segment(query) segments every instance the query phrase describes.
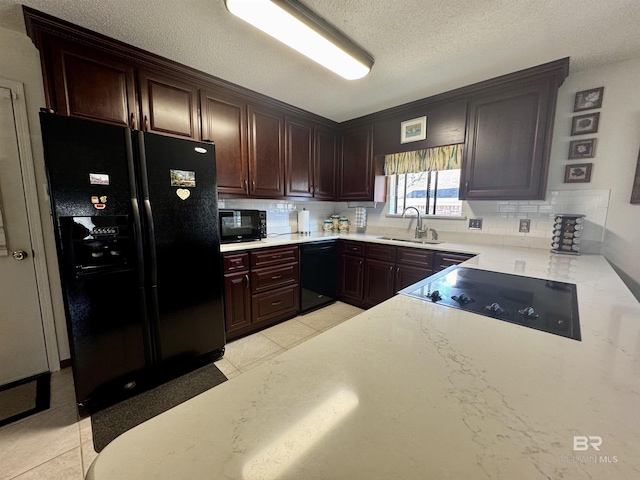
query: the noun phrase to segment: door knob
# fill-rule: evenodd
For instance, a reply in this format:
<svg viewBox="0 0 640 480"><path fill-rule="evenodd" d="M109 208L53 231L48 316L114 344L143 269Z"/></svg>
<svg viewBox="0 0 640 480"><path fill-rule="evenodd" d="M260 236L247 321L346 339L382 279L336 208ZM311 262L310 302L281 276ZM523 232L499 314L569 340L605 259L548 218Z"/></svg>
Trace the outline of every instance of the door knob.
<svg viewBox="0 0 640 480"><path fill-rule="evenodd" d="M13 251L12 255L14 259L19 261L24 259L27 257L27 253L24 251L19 251L21 250L17 251Z"/></svg>

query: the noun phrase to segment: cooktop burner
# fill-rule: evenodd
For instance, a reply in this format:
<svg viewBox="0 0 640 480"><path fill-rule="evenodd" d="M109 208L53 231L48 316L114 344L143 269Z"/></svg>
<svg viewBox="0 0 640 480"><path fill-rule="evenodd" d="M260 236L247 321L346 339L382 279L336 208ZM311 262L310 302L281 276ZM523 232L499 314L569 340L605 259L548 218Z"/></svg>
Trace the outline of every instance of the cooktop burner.
<svg viewBox="0 0 640 480"><path fill-rule="evenodd" d="M581 341L577 303L576 285L573 284L456 266L453 266L402 290L399 293L446 306L463 310L577 340Z"/></svg>

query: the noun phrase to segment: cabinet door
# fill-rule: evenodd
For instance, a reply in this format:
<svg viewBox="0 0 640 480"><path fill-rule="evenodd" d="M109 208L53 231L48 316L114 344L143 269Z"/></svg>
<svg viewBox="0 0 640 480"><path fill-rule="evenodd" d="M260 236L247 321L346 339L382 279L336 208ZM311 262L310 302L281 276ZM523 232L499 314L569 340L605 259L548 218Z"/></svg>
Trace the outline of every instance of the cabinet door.
<svg viewBox="0 0 640 480"><path fill-rule="evenodd" d="M428 268L403 265L396 265L396 274L394 291L397 291L409 286L426 278L432 274L432 270Z"/></svg>
<svg viewBox="0 0 640 480"><path fill-rule="evenodd" d="M139 70L138 74L140 93L141 110L143 115L141 129L145 131L174 136L199 140L200 136L198 117L198 86L151 71Z"/></svg>
<svg viewBox="0 0 640 480"><path fill-rule="evenodd" d="M48 91L52 108L59 114L118 125L136 127L137 113L135 94L135 79L133 67L105 53L58 39L53 39L50 43L50 47L53 78Z"/></svg>
<svg viewBox="0 0 640 480"><path fill-rule="evenodd" d="M286 117L286 187L285 194L290 196L309 197L313 196L314 183L313 172L313 152L312 148L313 132L313 128L312 124L301 119Z"/></svg>
<svg viewBox="0 0 640 480"><path fill-rule="evenodd" d="M336 196L336 181L338 132L332 129L321 127L316 127L314 133L314 172L313 176L314 182L314 197L318 199L327 200L335 200Z"/></svg>
<svg viewBox="0 0 640 480"><path fill-rule="evenodd" d="M250 195L261 197L280 197L284 195L284 156L283 152L284 136L284 117L282 113L272 108L261 106L249 105L249 173Z"/></svg>
<svg viewBox="0 0 640 480"><path fill-rule="evenodd" d="M251 298L249 276L247 271L242 273L228 274L224 276L224 283L225 317L226 331L230 332L248 326L251 322Z"/></svg>
<svg viewBox="0 0 640 480"><path fill-rule="evenodd" d="M338 201L359 200L373 200L373 165L372 148L373 126L365 126L342 132L339 170Z"/></svg>
<svg viewBox="0 0 640 480"><path fill-rule="evenodd" d="M364 259L362 258L349 255L342 255L340 261L340 296L349 299L359 302L362 301L363 297Z"/></svg>
<svg viewBox="0 0 640 480"><path fill-rule="evenodd" d="M548 169L553 119L557 89L551 80L546 80L500 91L471 100L468 107L467 132L460 187L460 198L471 199L544 199Z"/></svg>
<svg viewBox="0 0 640 480"><path fill-rule="evenodd" d="M365 262L365 278L364 301L370 305L375 305L384 301L390 298L394 295L394 279L395 267L393 263L370 259L367 258Z"/></svg>
<svg viewBox="0 0 640 480"><path fill-rule="evenodd" d="M216 155L217 185L219 193L248 194L248 164L247 141L247 106L245 102L238 98L211 91L200 91L200 97L202 120L202 136L204 140L215 142Z"/></svg>

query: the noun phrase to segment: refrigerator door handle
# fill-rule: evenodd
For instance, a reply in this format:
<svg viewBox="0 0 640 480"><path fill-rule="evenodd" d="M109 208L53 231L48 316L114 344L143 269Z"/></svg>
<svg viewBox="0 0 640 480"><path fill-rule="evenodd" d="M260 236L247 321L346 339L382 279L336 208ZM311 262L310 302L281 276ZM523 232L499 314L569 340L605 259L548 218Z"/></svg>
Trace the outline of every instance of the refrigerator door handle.
<svg viewBox="0 0 640 480"><path fill-rule="evenodd" d="M149 282L152 287L157 285L157 259L155 241L155 235L153 218L153 214L150 201L148 180L147 175L146 158L143 132L137 130L138 142L138 154L140 166L140 181L142 189L142 199L143 213L146 225L147 239L150 270L149 268Z"/></svg>
<svg viewBox="0 0 640 480"><path fill-rule="evenodd" d="M134 234L135 249L139 260L136 266L138 282L138 287L141 293L140 299L143 318L149 319L149 312L145 290L145 261L143 241L143 233L139 199L139 188L136 182L132 134L126 135L127 161L129 173L131 197L132 219ZM142 327L145 340L145 357L148 364L151 364L155 359L157 354L152 332L148 321L144 321Z"/></svg>
<svg viewBox="0 0 640 480"><path fill-rule="evenodd" d="M129 179L131 195L132 220L134 232L135 250L140 261L137 266L138 282L139 287L144 287L144 258L142 224L140 213L138 193L138 188L136 184L136 180L132 140L131 135L126 135L127 160L129 175Z"/></svg>

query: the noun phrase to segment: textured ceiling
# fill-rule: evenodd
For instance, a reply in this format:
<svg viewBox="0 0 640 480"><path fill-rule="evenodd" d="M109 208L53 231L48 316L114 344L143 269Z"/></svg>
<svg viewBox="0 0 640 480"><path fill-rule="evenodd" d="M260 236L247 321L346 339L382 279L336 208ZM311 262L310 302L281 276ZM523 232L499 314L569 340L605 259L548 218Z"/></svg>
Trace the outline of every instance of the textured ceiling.
<svg viewBox="0 0 640 480"><path fill-rule="evenodd" d="M0 27L24 31L21 3L60 18L337 121L342 121L567 56L571 57L572 72L640 56L640 0L309 0L301 0L305 5L330 22L366 49L375 59L373 70L367 77L354 81L347 81L275 41L228 13L222 0L0 0Z"/></svg>

